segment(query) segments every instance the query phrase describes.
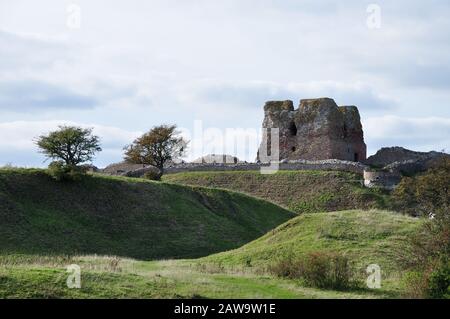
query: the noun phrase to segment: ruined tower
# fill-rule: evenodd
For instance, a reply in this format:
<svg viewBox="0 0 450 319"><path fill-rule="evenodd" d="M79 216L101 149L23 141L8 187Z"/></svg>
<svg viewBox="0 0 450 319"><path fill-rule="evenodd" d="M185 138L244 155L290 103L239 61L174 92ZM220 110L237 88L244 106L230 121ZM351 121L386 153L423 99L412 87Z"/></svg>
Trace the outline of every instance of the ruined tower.
<svg viewBox="0 0 450 319"><path fill-rule="evenodd" d="M267 101L264 107L265 116L262 129L279 128L279 148L280 160L296 160L300 159L311 160L337 159L351 161L364 161L366 157L366 146L364 142L363 131L357 106L338 106L333 99L325 98L300 100L299 109L294 109L293 102L289 100L285 101ZM267 147L269 143L263 138L258 154L261 154L261 147Z"/></svg>

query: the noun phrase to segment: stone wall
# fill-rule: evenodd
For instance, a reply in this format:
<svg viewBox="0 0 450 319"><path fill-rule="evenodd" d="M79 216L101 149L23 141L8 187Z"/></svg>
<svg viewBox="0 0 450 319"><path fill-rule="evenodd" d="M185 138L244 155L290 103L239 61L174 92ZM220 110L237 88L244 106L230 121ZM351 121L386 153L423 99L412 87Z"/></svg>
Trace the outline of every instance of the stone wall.
<svg viewBox="0 0 450 319"><path fill-rule="evenodd" d="M191 162L194 163L199 163L203 164L208 163L220 163L235 164L244 162L240 160L236 157L231 155L225 154L210 154L203 156Z"/></svg>
<svg viewBox="0 0 450 319"><path fill-rule="evenodd" d="M279 163L279 170L331 170L352 172L362 174L366 166L362 164L348 161L332 160L314 161L301 160L297 161L287 161ZM183 172L200 171L254 171L259 170L263 167L269 167L269 164L257 163L220 164L201 164L187 163L185 164L179 164L166 168L165 173L170 174Z"/></svg>
<svg viewBox="0 0 450 319"><path fill-rule="evenodd" d="M337 160L324 160L318 161L298 160L296 161L284 161L279 164L279 170L330 170L354 172L354 173L363 174L363 171L368 167L362 164L354 162ZM240 163L234 164L204 163L180 163L178 164L173 164L165 168L165 174L170 174L186 172L207 171L258 171L263 167L268 167L268 164L258 163ZM110 175L117 175L133 177L141 177L147 172L154 169L154 168L130 165L130 170L125 170L127 164L126 163L110 165L107 169L103 170L103 173ZM114 167L121 168L114 172Z"/></svg>
<svg viewBox="0 0 450 319"><path fill-rule="evenodd" d="M109 175L125 175L129 172L145 168L145 165L139 164L133 164L125 162L118 162L120 163L116 163L108 165L108 166L101 170L102 173Z"/></svg>
<svg viewBox="0 0 450 319"><path fill-rule="evenodd" d="M375 156L371 157L369 162L379 164L370 166L359 162L340 160L336 159L316 160L306 160L302 159L292 160L282 160L279 164L279 170L318 170L341 171L351 172L359 174L364 178L364 185L367 187L375 187L387 189L393 189L400 181L402 174L414 174L425 170L431 167L441 159L450 155L443 153L432 152L428 153L413 152L402 148L381 149ZM165 174L170 174L187 172L216 171L258 171L262 168L270 165L265 163L250 163L237 161L239 162L233 164L225 163L170 163L165 169ZM156 170L155 168L122 162L113 164L98 172L105 174L133 177L142 177L147 171ZM390 163L380 168L375 170L372 166L380 166L385 163ZM405 158L411 158L403 161L393 161Z"/></svg>
<svg viewBox="0 0 450 319"><path fill-rule="evenodd" d="M379 188L392 190L397 186L401 179L401 175L399 173L391 171L383 171L365 170L363 175L364 177L364 186L371 188Z"/></svg>

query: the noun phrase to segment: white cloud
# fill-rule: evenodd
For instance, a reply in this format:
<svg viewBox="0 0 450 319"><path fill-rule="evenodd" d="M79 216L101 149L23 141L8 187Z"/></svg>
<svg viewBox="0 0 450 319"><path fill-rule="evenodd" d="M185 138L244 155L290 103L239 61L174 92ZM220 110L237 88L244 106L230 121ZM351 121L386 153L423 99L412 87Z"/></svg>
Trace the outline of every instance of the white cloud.
<svg viewBox="0 0 450 319"><path fill-rule="evenodd" d="M450 92L448 84L450 46L448 41L450 5L447 1L432 0L425 6L420 0L377 1L381 8L382 28L370 31L366 25L368 3L355 0L344 1L250 0L246 1L156 0L133 2L78 0L82 17L80 30L70 30L66 25L68 1L46 0L38 1L25 0L12 2L0 1L0 51L0 80L22 89L13 95L0 91L0 103L5 100L15 107L0 107L0 122L50 123L56 121L97 124L102 127L118 127L127 132L142 131L162 123L173 123L189 128L196 119L202 119L205 125L222 129L236 127L259 129L263 115L262 106L267 99L292 99L296 105L299 99L327 96L335 99L338 104L358 105L368 127L375 117L384 119L386 126L397 130L390 134L368 129L366 137L370 149L402 143L409 147L434 148L443 146L450 137L448 130L441 130L442 136L424 135L409 139L410 129L421 127L418 123L397 125L400 119L450 118ZM25 84L32 82L52 86L52 93L82 104L92 102L96 107L75 107L43 108L48 101L59 106L60 100L49 95L40 108L25 108L24 102L34 103ZM31 133L19 138L26 128L22 127L16 138L10 130L10 138L0 137L0 149L14 161L29 160L23 153L10 156L4 152L9 144L26 145ZM120 157L120 149L110 148L107 158ZM397 119L391 123L390 117Z"/></svg>
<svg viewBox="0 0 450 319"><path fill-rule="evenodd" d="M375 151L384 146L401 146L411 149L421 151L440 151L444 148L448 153L450 150L450 118L424 117L426 118L406 118L395 116L384 116L380 117L372 117L364 120L364 129L366 140L369 146L369 153L373 154Z"/></svg>
<svg viewBox="0 0 450 319"><path fill-rule="evenodd" d="M281 100L292 99L296 105L300 99L319 97L327 97L334 98L339 105L356 105L366 111L376 111L393 109L397 102L390 98L376 93L374 89L368 86L358 82L352 83L328 81L289 82L284 83L257 81L222 81L209 79L192 82L187 86L179 88L178 92L181 102L200 105L204 104L217 105L225 105L231 107L244 107L260 109L266 100Z"/></svg>

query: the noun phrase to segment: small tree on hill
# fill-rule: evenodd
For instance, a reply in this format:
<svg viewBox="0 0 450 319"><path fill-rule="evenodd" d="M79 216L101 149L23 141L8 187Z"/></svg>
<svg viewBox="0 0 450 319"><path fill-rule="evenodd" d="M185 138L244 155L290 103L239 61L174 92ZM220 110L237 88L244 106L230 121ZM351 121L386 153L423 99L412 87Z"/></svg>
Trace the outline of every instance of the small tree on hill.
<svg viewBox="0 0 450 319"><path fill-rule="evenodd" d="M92 129L89 128L85 129L79 127L69 126L59 126L58 130L51 132L47 135L42 135L37 139L36 143L42 153L49 159L55 160L49 166L52 176L59 180L74 174L82 172L78 166L83 163L90 161L94 158L95 153L100 152L101 148L99 142L99 137L92 134Z"/></svg>
<svg viewBox="0 0 450 319"><path fill-rule="evenodd" d="M176 129L176 125L161 125L153 128L148 132L138 138L131 144L125 147L125 161L136 164L148 165L156 168L158 172L154 178L159 181L164 172L164 166L168 161L172 161L183 156L188 142L181 137Z"/></svg>

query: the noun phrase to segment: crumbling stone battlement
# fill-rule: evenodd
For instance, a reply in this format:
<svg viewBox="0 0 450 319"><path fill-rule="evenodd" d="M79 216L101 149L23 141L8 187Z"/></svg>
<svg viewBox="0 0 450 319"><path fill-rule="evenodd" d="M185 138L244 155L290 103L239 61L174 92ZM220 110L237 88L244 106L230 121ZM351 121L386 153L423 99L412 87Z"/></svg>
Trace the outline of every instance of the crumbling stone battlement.
<svg viewBox="0 0 450 319"><path fill-rule="evenodd" d="M267 101L264 107L265 116L262 124L263 129L279 128L279 151L280 159L295 160L301 159L312 160L338 159L342 160L360 162L366 160L366 147L359 112L357 106L338 106L332 98L320 98L316 99L301 99L298 109L294 109L293 102L289 100L283 101ZM264 162L263 157L259 156L265 147L269 147L268 151L270 155L270 144L264 136L258 154L258 159Z"/></svg>

